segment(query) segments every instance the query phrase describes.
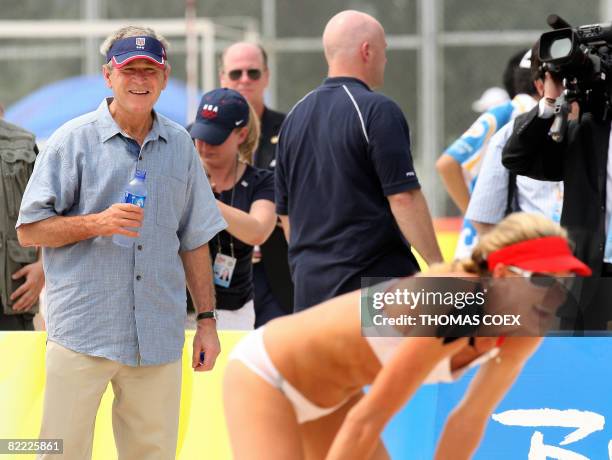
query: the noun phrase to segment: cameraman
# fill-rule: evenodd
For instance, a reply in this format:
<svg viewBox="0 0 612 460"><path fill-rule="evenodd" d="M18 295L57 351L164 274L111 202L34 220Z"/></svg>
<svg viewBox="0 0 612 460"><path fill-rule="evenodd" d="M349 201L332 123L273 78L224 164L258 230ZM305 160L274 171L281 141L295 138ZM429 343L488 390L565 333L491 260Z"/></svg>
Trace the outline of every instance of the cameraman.
<svg viewBox="0 0 612 460"><path fill-rule="evenodd" d="M612 241L606 249L606 237L612 212L612 155L609 155L610 118L604 109L608 101L603 97L598 96L590 107L582 107L584 113L579 117L579 105L573 102L566 132L562 142L556 143L549 135L555 109L555 101L562 93L563 87L558 78L553 78L550 72L545 72L544 96L533 110L517 118L512 135L503 151L502 162L512 172L540 180L564 182L564 199L560 223L566 227L574 243L576 256L588 264L596 276L612 277ZM580 303L578 308L561 308L561 328L580 330L606 330L612 317L610 306L612 295L612 289L605 279L592 278L578 286Z"/></svg>
<svg viewBox="0 0 612 460"><path fill-rule="evenodd" d="M510 121L492 137L480 169L478 181L475 186L466 213L466 218L472 222L480 235L489 231L510 212L520 211L541 214L558 223L559 223L563 199L563 182L541 181L512 174L502 165L502 151L513 131L514 124ZM513 114L512 120L536 106L543 95L544 89L544 75L541 70L541 62L539 58L539 39L521 60L515 76L515 86L523 103Z"/></svg>

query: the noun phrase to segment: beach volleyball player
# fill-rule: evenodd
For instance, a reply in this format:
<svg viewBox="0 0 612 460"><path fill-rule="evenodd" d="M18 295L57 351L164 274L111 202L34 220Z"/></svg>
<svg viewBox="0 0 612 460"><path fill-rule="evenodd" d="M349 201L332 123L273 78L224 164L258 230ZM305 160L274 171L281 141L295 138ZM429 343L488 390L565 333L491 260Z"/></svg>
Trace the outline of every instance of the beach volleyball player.
<svg viewBox="0 0 612 460"><path fill-rule="evenodd" d="M361 292L357 291L333 299L298 314L277 319L247 335L234 349L227 366L224 384L225 413L234 459L385 459L389 457L379 437L386 424L424 383L451 381L475 364L481 365L462 400L449 416L439 442L436 459L468 459L477 448L490 415L517 378L526 362L540 344L541 337L485 337L477 330L466 331L463 337L439 336L363 337L360 316ZM565 230L545 217L518 212L506 218L479 242L469 259L451 264L432 267L431 276L466 278L490 277L503 292L499 297L509 305L516 302L531 303L534 293L553 276L590 275L590 269L572 255ZM405 278L387 284L396 289L414 278ZM541 315L539 308L534 304L533 315ZM367 384L372 386L365 396L362 389Z"/></svg>

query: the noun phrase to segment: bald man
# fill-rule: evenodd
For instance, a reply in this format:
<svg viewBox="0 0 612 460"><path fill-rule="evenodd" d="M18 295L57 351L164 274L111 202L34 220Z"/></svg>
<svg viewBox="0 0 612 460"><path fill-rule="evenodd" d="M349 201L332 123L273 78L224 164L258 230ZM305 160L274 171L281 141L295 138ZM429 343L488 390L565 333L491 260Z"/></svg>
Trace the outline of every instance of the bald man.
<svg viewBox="0 0 612 460"><path fill-rule="evenodd" d="M430 214L413 167L408 126L400 108L392 100L371 90L383 84L386 59L386 44L384 31L380 23L369 15L355 11L344 11L333 17L326 26L323 36L325 55L329 67L328 78L317 88L302 99L290 112L283 125L277 150L276 189L277 212L280 216L289 244L289 256L295 288L295 310L299 311L330 298L360 288L362 277L398 277L411 275L419 269L410 247L411 243L429 264L442 261L442 257L436 241Z"/></svg>
<svg viewBox="0 0 612 460"><path fill-rule="evenodd" d="M261 45L245 42L239 42L231 45L223 51L219 65L219 78L221 86L233 89L241 93L254 108L260 119L261 132L259 145L254 156L254 167L273 170L276 164L275 153L279 130L286 114L266 108L264 101L264 94L269 82L269 70L267 64L267 54ZM254 298L256 317L255 327L259 327L274 318L292 312L293 308L293 287L288 265L287 244L280 227L277 227L269 238L261 247L260 257L255 257L253 266Z"/></svg>

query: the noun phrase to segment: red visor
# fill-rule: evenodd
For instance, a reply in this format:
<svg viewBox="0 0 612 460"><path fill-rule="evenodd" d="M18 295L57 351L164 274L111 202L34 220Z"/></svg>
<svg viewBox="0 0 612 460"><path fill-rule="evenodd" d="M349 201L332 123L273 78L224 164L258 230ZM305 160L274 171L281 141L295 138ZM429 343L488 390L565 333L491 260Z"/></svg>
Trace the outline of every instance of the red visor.
<svg viewBox="0 0 612 460"><path fill-rule="evenodd" d="M496 265L500 263L509 266L514 266L529 271L551 273L565 271L569 271L582 276L590 276L592 272L590 268L574 256L565 238L555 236L532 239L510 245L491 253L487 258L489 271L493 271Z"/></svg>

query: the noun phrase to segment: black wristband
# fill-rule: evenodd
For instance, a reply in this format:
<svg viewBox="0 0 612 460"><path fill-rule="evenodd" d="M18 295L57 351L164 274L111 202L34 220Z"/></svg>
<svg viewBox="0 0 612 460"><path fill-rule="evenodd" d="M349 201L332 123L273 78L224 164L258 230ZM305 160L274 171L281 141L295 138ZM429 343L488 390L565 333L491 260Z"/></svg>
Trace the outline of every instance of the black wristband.
<svg viewBox="0 0 612 460"><path fill-rule="evenodd" d="M196 318L196 321L199 321L203 319L217 319L217 314L216 310L209 310L211 311L199 312Z"/></svg>

